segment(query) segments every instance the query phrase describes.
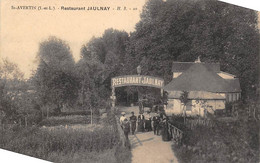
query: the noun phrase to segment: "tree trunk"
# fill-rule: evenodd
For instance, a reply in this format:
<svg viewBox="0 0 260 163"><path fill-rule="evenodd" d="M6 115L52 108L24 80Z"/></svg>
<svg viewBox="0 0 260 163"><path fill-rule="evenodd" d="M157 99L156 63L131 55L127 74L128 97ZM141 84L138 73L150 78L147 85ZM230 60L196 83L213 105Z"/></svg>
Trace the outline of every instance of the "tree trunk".
<svg viewBox="0 0 260 163"><path fill-rule="evenodd" d="M92 107L91 110L91 126L93 123L93 116Z"/></svg>
<svg viewBox="0 0 260 163"><path fill-rule="evenodd" d="M44 113L43 108L41 108L42 116L42 120L44 117Z"/></svg>
<svg viewBox="0 0 260 163"><path fill-rule="evenodd" d="M186 106L184 104L183 109L183 113L184 111L183 115L184 114L183 118L184 116L184 126L186 123Z"/></svg>
<svg viewBox="0 0 260 163"><path fill-rule="evenodd" d="M47 120L49 117L49 107L47 107Z"/></svg>
<svg viewBox="0 0 260 163"><path fill-rule="evenodd" d="M25 117L25 125L27 128L27 117Z"/></svg>
<svg viewBox="0 0 260 163"><path fill-rule="evenodd" d="M257 107L253 106L253 116L255 120L257 120L256 115L256 108Z"/></svg>
<svg viewBox="0 0 260 163"><path fill-rule="evenodd" d="M22 124L21 119L20 117L19 120L19 122L20 128Z"/></svg>
<svg viewBox="0 0 260 163"><path fill-rule="evenodd" d="M201 105L199 108L199 121L201 118Z"/></svg>

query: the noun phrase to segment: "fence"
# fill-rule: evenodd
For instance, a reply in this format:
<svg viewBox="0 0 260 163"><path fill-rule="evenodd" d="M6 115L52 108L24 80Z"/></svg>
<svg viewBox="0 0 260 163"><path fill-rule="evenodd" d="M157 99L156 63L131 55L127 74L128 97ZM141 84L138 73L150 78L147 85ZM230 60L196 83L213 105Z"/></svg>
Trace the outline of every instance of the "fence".
<svg viewBox="0 0 260 163"><path fill-rule="evenodd" d="M183 131L182 131L176 127L172 125L172 124L168 122L168 132L169 132L172 139L172 140L178 144L180 144L182 140L183 136Z"/></svg>
<svg viewBox="0 0 260 163"><path fill-rule="evenodd" d="M190 128L191 130L198 126L201 126L210 127L210 128L214 126L214 124L211 120L207 119L186 119L186 127Z"/></svg>

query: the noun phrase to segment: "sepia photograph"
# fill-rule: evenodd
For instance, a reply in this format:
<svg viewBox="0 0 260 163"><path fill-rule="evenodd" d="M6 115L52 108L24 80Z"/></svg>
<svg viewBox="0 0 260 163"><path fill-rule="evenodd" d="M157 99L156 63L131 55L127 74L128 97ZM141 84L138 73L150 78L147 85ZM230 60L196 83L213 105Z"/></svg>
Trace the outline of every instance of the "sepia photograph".
<svg viewBox="0 0 260 163"><path fill-rule="evenodd" d="M34 162L83 163L227 163L259 163L260 91L260 11L217 0L44 0L0 0L0 158L0 162L28 162L19 160L19 156L26 156ZM6 151L17 153L17 157L4 157Z"/></svg>

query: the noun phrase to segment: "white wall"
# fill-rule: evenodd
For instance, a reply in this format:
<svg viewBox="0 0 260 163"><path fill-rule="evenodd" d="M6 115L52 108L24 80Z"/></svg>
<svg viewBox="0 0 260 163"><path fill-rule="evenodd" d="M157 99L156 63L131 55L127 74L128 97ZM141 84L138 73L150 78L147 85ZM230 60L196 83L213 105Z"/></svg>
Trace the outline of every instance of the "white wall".
<svg viewBox="0 0 260 163"><path fill-rule="evenodd" d="M206 108L208 112L214 114L214 110L219 109L225 109L225 100L206 100L205 104L203 99L203 101L199 101L193 100L191 102L187 108L191 107L191 111L187 110L186 113L189 116L195 116L197 115L204 116L204 107ZM172 115L172 114L176 115L183 114L183 106L180 101L179 99L169 99L168 102L167 108L165 111L167 115Z"/></svg>
<svg viewBox="0 0 260 163"><path fill-rule="evenodd" d="M168 102L168 104L165 111L167 115L169 115L176 114L174 115L182 114L183 112L183 108L181 103L180 100L176 99L169 99Z"/></svg>

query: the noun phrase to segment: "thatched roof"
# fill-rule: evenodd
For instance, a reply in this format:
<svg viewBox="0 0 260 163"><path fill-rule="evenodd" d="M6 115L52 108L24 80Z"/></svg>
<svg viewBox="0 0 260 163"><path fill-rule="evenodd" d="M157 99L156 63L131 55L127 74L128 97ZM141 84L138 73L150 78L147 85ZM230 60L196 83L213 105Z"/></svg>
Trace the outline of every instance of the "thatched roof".
<svg viewBox="0 0 260 163"><path fill-rule="evenodd" d="M172 72L183 72L187 71L190 67L196 64L198 64L198 63L192 62L173 62L172 68ZM200 64L204 65L206 67L210 70L214 71L215 72L220 72L220 64L218 63L199 63Z"/></svg>
<svg viewBox="0 0 260 163"><path fill-rule="evenodd" d="M241 92L240 83L238 78L233 78L235 79L225 79L226 82L228 82L230 89L229 87L230 92Z"/></svg>
<svg viewBox="0 0 260 163"><path fill-rule="evenodd" d="M231 86L233 82L237 84L238 80L231 81L234 79L230 79L230 81L227 81L221 77L214 71L206 66L202 63L194 63L189 67L187 71L183 72L181 75L174 79L167 85L163 88L164 90L169 91L204 91L216 93L235 92L236 92L240 90L240 87L235 91L234 90L233 86Z"/></svg>

